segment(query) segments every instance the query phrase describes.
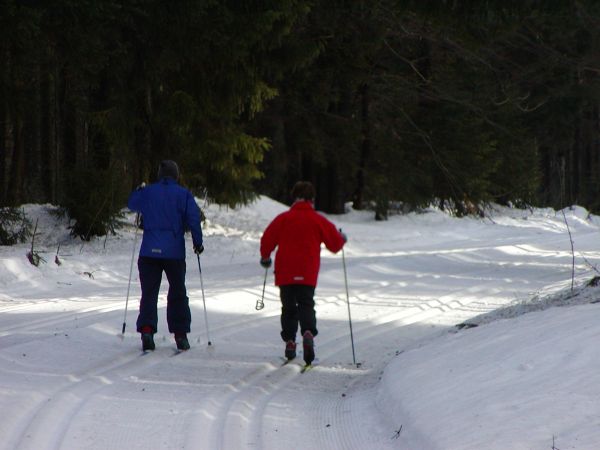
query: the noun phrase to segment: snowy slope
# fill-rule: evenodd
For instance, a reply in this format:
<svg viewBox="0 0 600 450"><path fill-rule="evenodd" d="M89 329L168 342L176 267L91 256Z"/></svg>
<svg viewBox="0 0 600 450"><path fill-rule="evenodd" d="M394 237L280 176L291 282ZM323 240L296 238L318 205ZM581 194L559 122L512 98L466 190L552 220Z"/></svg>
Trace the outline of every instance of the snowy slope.
<svg viewBox="0 0 600 450"><path fill-rule="evenodd" d="M434 209L375 223L369 213L356 212L330 217L351 238L345 250L357 365L353 363L341 256L324 252L316 298L320 333L316 341L319 366L303 375L298 363L281 367L278 294L270 272L262 312L253 309L262 292L264 272L258 264L258 244L262 230L285 206L263 197L252 205L234 210L213 205L206 207L205 248L201 261L209 330L206 326L198 262L188 245L188 285L193 317L190 351L177 355L165 321L166 279L162 288L157 351L142 356L135 324L139 287L135 266L126 317L124 311L135 232L130 225L114 236L86 243L68 238L67 222L50 215L50 205L25 205L28 216L39 219L40 236L36 238L46 262L37 269L26 260L27 244L0 249L0 409L6 412L0 424L0 448L13 449L201 449L522 449L555 447L589 449L600 448L598 395L593 379L598 365L596 288L580 288L596 274L600 222L580 208L565 211L569 231L561 212L497 209L486 219L456 219ZM575 244L575 293L571 293L572 256L568 230ZM456 325L464 322L481 324L475 328L458 330ZM61 265L53 263L59 242ZM125 319L126 334L120 334Z"/></svg>

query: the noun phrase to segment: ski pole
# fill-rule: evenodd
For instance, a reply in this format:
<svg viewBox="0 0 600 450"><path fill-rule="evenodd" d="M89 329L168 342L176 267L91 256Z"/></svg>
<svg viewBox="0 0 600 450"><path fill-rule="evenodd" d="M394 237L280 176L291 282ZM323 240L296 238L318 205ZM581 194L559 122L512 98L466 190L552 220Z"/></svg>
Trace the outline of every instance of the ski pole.
<svg viewBox="0 0 600 450"><path fill-rule="evenodd" d="M347 302L349 321L350 333L352 350L353 360L354 365L356 365L355 350L353 336L352 320L351 319L350 303L348 285L346 264L344 248L342 246L342 258L344 274Z"/></svg>
<svg viewBox="0 0 600 450"><path fill-rule="evenodd" d="M211 346L212 344L210 337L208 322L207 312L205 298L202 273L200 261L200 256L198 253L197 256L200 277L202 296L204 308L204 313L206 332L207 334L208 346Z"/></svg>
<svg viewBox="0 0 600 450"><path fill-rule="evenodd" d="M261 299L257 300L255 308L257 310L262 310L264 307L264 299L266 284L268 272L268 268L265 268L265 273L263 285L262 294Z"/></svg>
<svg viewBox="0 0 600 450"><path fill-rule="evenodd" d="M129 278L126 298L126 302L124 314L124 318L122 328L122 335L124 335L126 327L126 319L128 307L128 302L130 293L130 289L132 276L133 265L137 243L138 232L139 226L139 220L140 214L139 211L136 215L135 224L134 244L133 246L130 267Z"/></svg>

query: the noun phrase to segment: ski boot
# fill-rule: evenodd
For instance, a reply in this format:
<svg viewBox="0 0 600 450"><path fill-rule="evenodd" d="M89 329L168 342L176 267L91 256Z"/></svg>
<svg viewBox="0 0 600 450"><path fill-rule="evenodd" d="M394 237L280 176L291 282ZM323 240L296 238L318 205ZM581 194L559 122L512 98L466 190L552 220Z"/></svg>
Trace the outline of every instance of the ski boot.
<svg viewBox="0 0 600 450"><path fill-rule="evenodd" d="M310 330L306 330L303 335L303 348L304 360L307 366L311 365L315 357L314 348L314 337Z"/></svg>
<svg viewBox="0 0 600 450"><path fill-rule="evenodd" d="M142 351L146 352L147 351L151 351L155 350L155 345L153 337L153 329L149 326L145 326L141 328Z"/></svg>
<svg viewBox="0 0 600 450"><path fill-rule="evenodd" d="M286 344L285 353L285 358L288 360L293 360L296 356L296 344L293 340L289 340Z"/></svg>
<svg viewBox="0 0 600 450"><path fill-rule="evenodd" d="M178 350L183 351L189 350L190 346L186 333L175 333L175 339L176 345Z"/></svg>

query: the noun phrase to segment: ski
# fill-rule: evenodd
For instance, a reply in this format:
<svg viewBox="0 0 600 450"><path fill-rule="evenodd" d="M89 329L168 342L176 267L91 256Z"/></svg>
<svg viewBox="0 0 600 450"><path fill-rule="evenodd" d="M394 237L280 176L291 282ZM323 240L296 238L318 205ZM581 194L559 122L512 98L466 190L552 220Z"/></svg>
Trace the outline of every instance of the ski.
<svg viewBox="0 0 600 450"><path fill-rule="evenodd" d="M304 373L312 369L313 367L313 365L311 364L306 364L301 368L300 373Z"/></svg>
<svg viewBox="0 0 600 450"><path fill-rule="evenodd" d="M314 363L300 365L300 373L303 373L310 370L314 368L318 361L316 359L312 362ZM289 360L285 358L281 358L282 360L280 367L283 367L295 362L297 361L295 359L291 359Z"/></svg>
<svg viewBox="0 0 600 450"><path fill-rule="evenodd" d="M191 350L189 349L179 349L175 348L174 350L173 348L173 355L171 356L175 356L178 355L182 353L185 353Z"/></svg>

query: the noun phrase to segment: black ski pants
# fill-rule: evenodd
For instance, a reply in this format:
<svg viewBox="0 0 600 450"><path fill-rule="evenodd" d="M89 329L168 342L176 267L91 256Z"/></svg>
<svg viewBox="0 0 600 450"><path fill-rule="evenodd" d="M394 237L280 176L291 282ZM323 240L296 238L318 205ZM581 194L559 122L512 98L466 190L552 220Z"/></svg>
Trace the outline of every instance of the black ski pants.
<svg viewBox="0 0 600 450"><path fill-rule="evenodd" d="M315 287L306 285L293 284L280 286L280 297L282 305L281 320L281 336L284 341L295 340L298 329L298 323L300 326L302 336L306 330L310 330L314 337L317 335L315 305L314 299Z"/></svg>
<svg viewBox="0 0 600 450"><path fill-rule="evenodd" d="M165 259L139 256L138 265L142 294L137 322L137 331L141 332L142 326L150 326L156 333L158 324L157 309L158 296L164 270L169 284L167 298L167 322L170 333L190 333L191 315L185 283L186 265L185 259Z"/></svg>

